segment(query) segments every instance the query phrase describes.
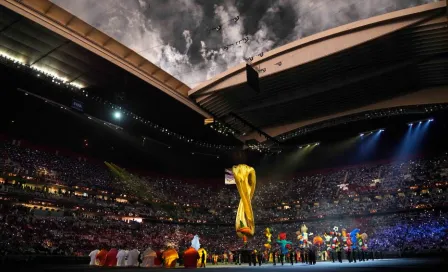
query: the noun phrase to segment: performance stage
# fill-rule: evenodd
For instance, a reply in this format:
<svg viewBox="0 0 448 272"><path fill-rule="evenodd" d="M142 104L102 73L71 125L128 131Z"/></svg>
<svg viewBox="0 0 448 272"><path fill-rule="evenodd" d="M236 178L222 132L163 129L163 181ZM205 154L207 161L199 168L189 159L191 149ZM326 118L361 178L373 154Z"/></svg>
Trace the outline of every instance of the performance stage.
<svg viewBox="0 0 448 272"><path fill-rule="evenodd" d="M352 263L348 263L345 259L343 263L319 262L315 265L298 264L290 265L292 264L278 265L267 264L260 266L254 267L247 264L237 265L208 265L207 268L201 268L200 271L222 271L226 270L237 271L260 271L258 270L271 271L291 270L322 271L349 270L356 271L376 271L381 270L382 272L387 271L422 271L430 269L433 270L439 267L442 268L445 264L442 259L385 259L380 260ZM150 270L148 271L167 271L167 269L159 268L151 268L147 269L143 268L113 267L109 268L105 267L90 267L86 265L62 266L58 265L53 267L41 267L37 268L40 271L113 271L117 272L122 271L130 272ZM32 271L37 271L35 266ZM183 269L183 267L179 267L178 269Z"/></svg>

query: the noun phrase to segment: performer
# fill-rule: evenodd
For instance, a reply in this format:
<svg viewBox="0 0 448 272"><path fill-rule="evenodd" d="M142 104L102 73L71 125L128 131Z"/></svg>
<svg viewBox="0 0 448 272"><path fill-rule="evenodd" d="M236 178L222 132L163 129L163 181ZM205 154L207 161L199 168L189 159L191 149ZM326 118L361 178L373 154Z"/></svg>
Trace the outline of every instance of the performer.
<svg viewBox="0 0 448 272"><path fill-rule="evenodd" d="M205 251L206 250L202 251L201 260L201 265L200 267L206 268L206 253Z"/></svg>
<svg viewBox="0 0 448 272"><path fill-rule="evenodd" d="M106 256L105 266L112 267L112 266L116 266L117 262L117 258L118 250L116 248L112 248L108 253Z"/></svg>
<svg viewBox="0 0 448 272"><path fill-rule="evenodd" d="M337 239L336 245L336 249L337 257L339 262L342 263L342 248L340 239L341 233L338 232L336 235L336 241Z"/></svg>
<svg viewBox="0 0 448 272"><path fill-rule="evenodd" d="M350 237L352 244L352 256L353 260L356 264L357 261L357 258L359 258L358 246L357 235L359 234L360 230L358 229L353 229L350 233Z"/></svg>
<svg viewBox="0 0 448 272"><path fill-rule="evenodd" d="M346 237L345 248L344 249L347 255L347 258L349 261L350 264L353 260L352 246L353 244L350 237L349 233L345 233Z"/></svg>
<svg viewBox="0 0 448 272"><path fill-rule="evenodd" d="M100 250L96 249L94 250L89 254L90 260L90 261L89 265L92 266L96 265L96 261L97 255L99 252L99 251Z"/></svg>
<svg viewBox="0 0 448 272"><path fill-rule="evenodd" d="M191 247L185 251L183 255L184 265L185 268L197 268L197 264L200 257L197 250L195 248Z"/></svg>
<svg viewBox="0 0 448 272"><path fill-rule="evenodd" d="M266 228L264 232L265 237L266 235L267 240L265 244L264 243L265 248L269 250L271 249L271 245L272 229L270 228Z"/></svg>
<svg viewBox="0 0 448 272"><path fill-rule="evenodd" d="M156 252L156 257L154 261L154 266L157 267L161 267L163 264L163 255L161 251L159 250L155 250Z"/></svg>
<svg viewBox="0 0 448 272"><path fill-rule="evenodd" d="M164 261L164 267L167 268L175 268L176 266L177 261L179 258L179 256L176 250L171 246L169 246L169 248L162 253L162 254Z"/></svg>
<svg viewBox="0 0 448 272"><path fill-rule="evenodd" d="M103 249L102 248L98 254L97 253L96 259L99 266L104 266L106 262L106 259L108 251L104 248Z"/></svg>
<svg viewBox="0 0 448 272"><path fill-rule="evenodd" d="M117 265L115 266L124 266L126 265L125 262L128 252L126 250L120 249L117 254Z"/></svg>
<svg viewBox="0 0 448 272"><path fill-rule="evenodd" d="M366 233L362 233L364 234L361 234L362 244L362 248L361 248L363 256L363 260L365 256L368 262L369 259L368 252L367 240L368 236Z"/></svg>
<svg viewBox="0 0 448 272"><path fill-rule="evenodd" d="M228 255L225 251L223 254L223 258L224 264L227 264L228 262Z"/></svg>
<svg viewBox="0 0 448 272"><path fill-rule="evenodd" d="M324 235L325 242L326 248L326 256L325 254L326 259L330 259L331 256L328 256L331 254L332 250L332 245L331 247L332 239L331 232L329 233L325 232Z"/></svg>
<svg viewBox="0 0 448 272"><path fill-rule="evenodd" d="M138 257L140 253L137 249L133 249L128 252L128 255L127 266L130 267L138 266Z"/></svg>
<svg viewBox="0 0 448 272"><path fill-rule="evenodd" d="M142 266L145 267L154 267L155 265L155 260L157 257L157 256L156 252L149 247L143 252L143 261Z"/></svg>

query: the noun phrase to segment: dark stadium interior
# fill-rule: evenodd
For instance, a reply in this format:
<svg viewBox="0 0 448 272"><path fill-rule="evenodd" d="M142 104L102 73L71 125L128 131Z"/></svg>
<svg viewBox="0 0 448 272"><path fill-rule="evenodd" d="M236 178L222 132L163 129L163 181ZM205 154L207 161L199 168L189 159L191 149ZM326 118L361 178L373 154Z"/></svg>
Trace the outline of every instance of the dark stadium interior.
<svg viewBox="0 0 448 272"><path fill-rule="evenodd" d="M57 35L54 24L70 32L69 24L54 21L54 13L81 20L48 0L0 0L0 230L0 270L55 271L143 271L145 267L157 272L169 268L193 268L206 264L209 271L227 270L237 271L305 269L312 271L419 271L446 267L448 247L448 21L446 0L419 6L385 16L380 23L366 19L359 31L404 22L403 27L360 44L260 78L261 91L258 95L244 83L210 91L222 81L238 79L238 74L218 75L192 93L175 91L189 87L159 68L150 73L138 66L120 66L89 45L88 34ZM403 103L390 103L360 111L353 110L387 101L401 97ZM433 96L423 101L402 98L416 93ZM309 47L338 35L352 35L355 30L316 39ZM129 56L137 53L109 37L112 42L129 51ZM148 78L156 82L158 73L168 77L151 85ZM263 65L276 57L272 55L260 61ZM418 16L423 17L411 24L404 24ZM115 55L121 61L127 61L125 56ZM279 126L279 133L268 130ZM281 54L301 49L291 48ZM169 82L182 87L169 87ZM305 123L294 127L299 120Z"/></svg>

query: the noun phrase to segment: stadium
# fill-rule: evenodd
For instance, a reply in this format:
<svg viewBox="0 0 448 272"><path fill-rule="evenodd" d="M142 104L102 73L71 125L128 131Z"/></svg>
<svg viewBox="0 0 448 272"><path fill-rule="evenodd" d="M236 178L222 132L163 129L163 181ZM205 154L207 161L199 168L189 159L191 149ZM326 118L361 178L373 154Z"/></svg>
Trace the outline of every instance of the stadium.
<svg viewBox="0 0 448 272"><path fill-rule="evenodd" d="M0 76L2 80L0 127L0 253L2 272L14 269L55 271L68 270L160 271L171 268L253 270L313 269L320 272L339 269L374 270L419 270L444 264L448 246L448 12L447 0L383 1L365 0L366 5L351 0L317 1L186 1L26 0L0 0Z"/></svg>

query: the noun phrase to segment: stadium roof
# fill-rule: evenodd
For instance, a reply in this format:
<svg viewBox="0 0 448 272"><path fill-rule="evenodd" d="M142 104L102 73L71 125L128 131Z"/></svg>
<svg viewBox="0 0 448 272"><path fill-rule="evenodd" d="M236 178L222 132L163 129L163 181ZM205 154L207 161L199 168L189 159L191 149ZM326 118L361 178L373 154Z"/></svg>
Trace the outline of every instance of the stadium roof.
<svg viewBox="0 0 448 272"><path fill-rule="evenodd" d="M296 130L327 120L374 110L421 104L432 104L448 102L448 13L446 0L385 14L339 27L313 35L291 43L256 57L251 62L252 66L259 71L261 92L257 93L246 84L245 64L233 68L189 91L189 95L202 107L244 135L241 139L263 141L271 137L281 140L283 136Z"/></svg>
<svg viewBox="0 0 448 272"><path fill-rule="evenodd" d="M112 101L117 94L125 93L128 98L126 102L127 109L153 122L173 131L199 140L232 145L240 143L232 137L225 137L203 125L203 118L211 116L193 102L187 95L190 88L129 48L56 5L47 0L0 0L0 55L18 60L22 63L63 79L67 82L89 91L90 94Z"/></svg>
<svg viewBox="0 0 448 272"><path fill-rule="evenodd" d="M2 0L0 3L4 6L29 19L45 27L23 26L19 16L11 14L7 17L2 18L2 28L4 32L11 28L24 30L17 36L12 38L10 45L14 48L19 47L20 51L10 52L20 58L24 58L31 63L38 61L60 74L77 81L85 86L92 84L92 78L87 78L92 72L96 72L91 65L85 65L93 62L97 63L99 58L91 60L87 58L93 54L84 55L86 52L73 52L73 45L63 46L69 41L82 47L98 55L137 76L199 112L206 114L187 98L187 93L190 88L121 43L112 38L65 10L47 0L23 0L19 1L9 0ZM99 69L105 66L99 65ZM96 78L100 74L95 74Z"/></svg>

